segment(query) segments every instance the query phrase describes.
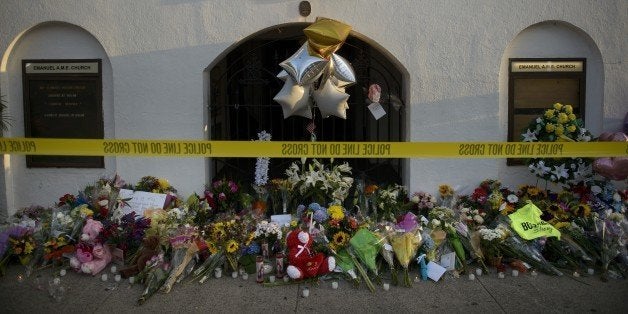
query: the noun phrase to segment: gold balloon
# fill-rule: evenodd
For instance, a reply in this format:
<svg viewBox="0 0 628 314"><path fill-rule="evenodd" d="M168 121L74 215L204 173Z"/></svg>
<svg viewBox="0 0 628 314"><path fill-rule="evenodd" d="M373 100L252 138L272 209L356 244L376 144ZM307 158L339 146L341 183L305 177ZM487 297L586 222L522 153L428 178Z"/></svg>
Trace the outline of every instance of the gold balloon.
<svg viewBox="0 0 628 314"><path fill-rule="evenodd" d="M347 38L351 30L351 26L335 20L327 18L318 18L318 20L303 30L308 39L309 49L315 52L325 58L329 57L333 52L337 51Z"/></svg>

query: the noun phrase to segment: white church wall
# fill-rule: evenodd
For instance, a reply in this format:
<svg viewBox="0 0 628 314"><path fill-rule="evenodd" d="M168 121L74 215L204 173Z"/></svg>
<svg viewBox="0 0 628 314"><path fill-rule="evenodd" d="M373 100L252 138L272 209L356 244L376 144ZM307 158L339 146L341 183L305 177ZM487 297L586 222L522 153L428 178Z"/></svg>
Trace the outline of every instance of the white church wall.
<svg viewBox="0 0 628 314"><path fill-rule="evenodd" d="M105 135L120 138L198 139L209 138L205 131L207 101L204 70L227 49L249 35L271 26L294 22L313 22L317 15L340 20L352 26L357 33L386 50L406 70L407 141L503 141L507 138L504 117L502 62L509 45L522 30L544 21L561 21L575 26L588 36L601 52L604 102L598 129L618 129L626 109L626 40L628 3L624 1L514 1L484 0L471 3L458 1L312 1L312 14L306 18L299 16L297 0L273 1L181 1L177 0L115 1L98 0L84 1L79 5L74 1L34 1L4 0L0 12L0 51L4 53L0 70L0 89L9 103L9 112L16 120L7 136L23 135L21 90L16 82L21 80L17 50L22 33L41 23L57 21L77 26L89 33L101 46L111 65L111 110L112 121L105 120ZM166 177L184 195L201 190L208 177L207 161L195 158L116 158L100 170L64 170L75 174L59 181L59 169L27 169L17 161L21 156L5 156L5 169L13 181L6 180L10 211L32 203L51 204L61 191L70 193L102 173L119 172L127 181L135 182L143 175ZM404 182L412 190L435 191L438 184L443 183L465 187L474 185L483 179L499 177L513 183L530 179L527 174L505 168L503 159L412 159L407 162ZM58 56L52 52L41 57L52 58ZM69 51L64 57L74 57Z"/></svg>

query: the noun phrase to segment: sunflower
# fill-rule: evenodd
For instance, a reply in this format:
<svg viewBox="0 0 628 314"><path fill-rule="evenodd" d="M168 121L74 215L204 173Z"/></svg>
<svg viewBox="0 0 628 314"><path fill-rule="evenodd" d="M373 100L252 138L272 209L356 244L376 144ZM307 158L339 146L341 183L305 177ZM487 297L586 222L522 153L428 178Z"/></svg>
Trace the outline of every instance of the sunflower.
<svg viewBox="0 0 628 314"><path fill-rule="evenodd" d="M209 241L208 240L207 245L209 251L212 255L217 253L218 252L218 248L216 246L214 242Z"/></svg>
<svg viewBox="0 0 628 314"><path fill-rule="evenodd" d="M226 249L227 253L233 253L237 251L239 247L239 244L234 240L229 240L227 243Z"/></svg>
<svg viewBox="0 0 628 314"><path fill-rule="evenodd" d="M332 238L332 242L336 247L340 247L344 246L348 243L349 239L349 234L345 233L347 232L340 231L336 233L335 233Z"/></svg>
<svg viewBox="0 0 628 314"><path fill-rule="evenodd" d="M585 204L579 204L573 208L572 209L574 216L583 217L588 217L591 213L591 209L589 205Z"/></svg>
<svg viewBox="0 0 628 314"><path fill-rule="evenodd" d="M226 233L224 229L222 228L215 228L212 233L212 238L216 240L219 239L220 239L226 236Z"/></svg>

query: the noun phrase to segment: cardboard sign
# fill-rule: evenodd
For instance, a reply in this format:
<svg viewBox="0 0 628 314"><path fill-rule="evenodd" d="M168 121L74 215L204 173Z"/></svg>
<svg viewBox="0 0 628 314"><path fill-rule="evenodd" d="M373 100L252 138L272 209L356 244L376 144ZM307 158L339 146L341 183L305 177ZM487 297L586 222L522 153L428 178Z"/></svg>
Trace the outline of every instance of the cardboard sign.
<svg viewBox="0 0 628 314"><path fill-rule="evenodd" d="M271 222L275 222L280 226L289 226L291 222L292 218L293 217L289 214L285 214L281 215L271 215Z"/></svg>
<svg viewBox="0 0 628 314"><path fill-rule="evenodd" d="M387 114L381 104L377 102L372 102L368 107L368 108L376 120L378 120L385 115Z"/></svg>
<svg viewBox="0 0 628 314"><path fill-rule="evenodd" d="M163 209L165 205L168 194L163 194L153 193L141 191L136 191L125 189L121 189L119 193L119 199L129 199L126 201L128 205L123 205L121 208L124 214L130 213L134 211L136 214L141 215L143 214L144 210L158 208Z"/></svg>

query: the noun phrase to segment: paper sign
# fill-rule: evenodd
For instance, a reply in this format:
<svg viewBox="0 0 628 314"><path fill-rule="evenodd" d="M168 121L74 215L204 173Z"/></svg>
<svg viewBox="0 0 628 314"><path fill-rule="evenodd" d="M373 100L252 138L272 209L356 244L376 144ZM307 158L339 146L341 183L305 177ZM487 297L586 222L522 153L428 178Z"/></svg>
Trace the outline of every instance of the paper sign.
<svg viewBox="0 0 628 314"><path fill-rule="evenodd" d="M438 264L431 261L427 264L427 276L435 282L439 280L446 271L446 268L445 268Z"/></svg>
<svg viewBox="0 0 628 314"><path fill-rule="evenodd" d="M451 253L444 254L441 256L440 265L444 267L447 271L455 270L455 259L456 257L455 252L449 252Z"/></svg>
<svg viewBox="0 0 628 314"><path fill-rule="evenodd" d="M110 250L112 258L112 262L119 265L124 265L124 251L116 247L112 246L110 246Z"/></svg>
<svg viewBox="0 0 628 314"><path fill-rule="evenodd" d="M372 102L368 107L368 108L376 120L378 120L385 115L386 115L386 113L384 109L381 105L381 104L377 102Z"/></svg>
<svg viewBox="0 0 628 314"><path fill-rule="evenodd" d="M141 191L136 191L125 189L121 189L119 193L119 199L129 199L126 201L128 205L123 205L121 208L124 214L127 214L134 211L136 214L141 215L143 214L144 210L151 208L158 208L162 209L165 205L166 201L168 195L164 194L153 193Z"/></svg>
<svg viewBox="0 0 628 314"><path fill-rule="evenodd" d="M289 226L291 222L292 218L293 217L289 214L286 214L282 215L271 215L271 222L275 222L280 226Z"/></svg>

